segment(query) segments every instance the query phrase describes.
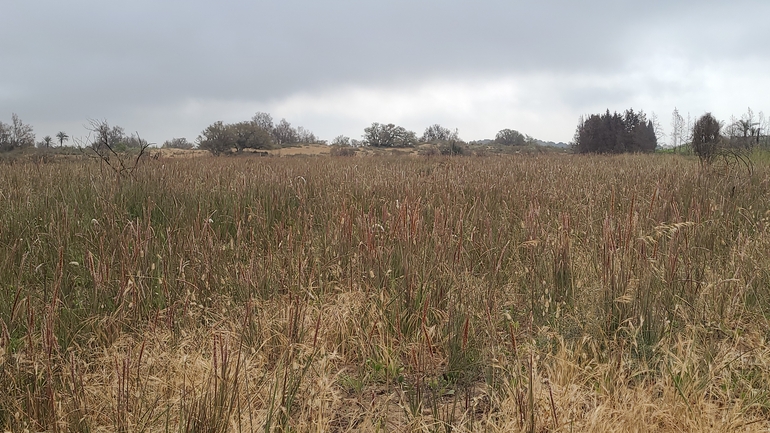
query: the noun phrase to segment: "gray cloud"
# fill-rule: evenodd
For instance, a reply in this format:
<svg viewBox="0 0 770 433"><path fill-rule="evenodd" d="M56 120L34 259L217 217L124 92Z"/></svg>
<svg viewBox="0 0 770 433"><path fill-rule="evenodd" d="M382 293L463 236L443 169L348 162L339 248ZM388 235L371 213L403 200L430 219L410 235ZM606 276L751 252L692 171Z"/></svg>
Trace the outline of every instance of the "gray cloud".
<svg viewBox="0 0 770 433"><path fill-rule="evenodd" d="M652 1L643 3L611 0L587 2L561 1L408 1L296 0L248 2L160 1L141 0L129 2L85 0L67 2L43 1L5 1L0 19L0 40L7 41L0 55L0 120L17 111L26 121L46 124L84 123L87 117L109 118L130 128L151 129L159 141L175 127L160 127L142 116L142 112L165 113L171 119L186 122L178 110L196 100L247 109L287 106L281 102L300 94L329 95L351 88L413 89L437 80L485 82L510 77L554 76L553 87L561 94L541 97L553 104L550 109L574 114L596 106L621 110L630 102L650 100L660 103L690 97L699 76L728 64L767 62L770 56L763 29L770 7L766 1ZM322 122L337 117L336 124L345 125L344 115L325 112L313 115L294 113L316 131ZM194 127L196 132L220 117L200 107L199 114L213 117ZM669 63L675 64L684 75L667 77ZM720 78L754 80L753 75ZM515 126L527 132L526 125L501 125L497 128ZM412 103L430 105L430 101L416 100ZM564 124L575 124L575 115Z"/></svg>

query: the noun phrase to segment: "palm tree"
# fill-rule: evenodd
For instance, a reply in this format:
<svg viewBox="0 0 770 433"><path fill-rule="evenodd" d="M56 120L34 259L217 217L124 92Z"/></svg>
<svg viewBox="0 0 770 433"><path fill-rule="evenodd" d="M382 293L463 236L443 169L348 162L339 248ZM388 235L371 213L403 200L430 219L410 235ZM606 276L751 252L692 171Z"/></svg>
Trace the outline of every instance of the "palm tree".
<svg viewBox="0 0 770 433"><path fill-rule="evenodd" d="M49 148L52 141L52 139L50 136L46 136L43 138L43 142L46 148Z"/></svg>
<svg viewBox="0 0 770 433"><path fill-rule="evenodd" d="M63 142L68 140L69 137L65 132L61 131L55 135L59 139L60 143L60 147L64 146L63 145Z"/></svg>

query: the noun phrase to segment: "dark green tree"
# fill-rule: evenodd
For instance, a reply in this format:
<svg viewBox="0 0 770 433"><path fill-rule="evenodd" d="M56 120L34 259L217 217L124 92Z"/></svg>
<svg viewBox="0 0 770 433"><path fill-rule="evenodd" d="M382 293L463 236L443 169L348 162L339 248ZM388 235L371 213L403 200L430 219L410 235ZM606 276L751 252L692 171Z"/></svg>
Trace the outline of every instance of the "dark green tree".
<svg viewBox="0 0 770 433"><path fill-rule="evenodd" d="M657 145L657 138L653 122L647 119L643 112L635 112L631 108L624 113L623 125L625 129L622 139L625 148L624 152L653 152Z"/></svg>
<svg viewBox="0 0 770 433"><path fill-rule="evenodd" d="M522 146L527 144L527 137L519 132L515 130L509 129L503 129L497 133L495 139L495 143L507 146Z"/></svg>
<svg viewBox="0 0 770 433"><path fill-rule="evenodd" d="M210 151L213 155L217 156L225 152L230 152L235 146L235 138L233 135L233 130L226 125L221 121L217 121L205 129L199 136L197 140L199 148L201 149Z"/></svg>
<svg viewBox="0 0 770 433"><path fill-rule="evenodd" d="M235 142L235 149L239 152L246 148L253 149L270 149L274 146L270 132L260 127L255 121L245 121L230 125L225 126L231 130L231 135Z"/></svg>
<svg viewBox="0 0 770 433"><path fill-rule="evenodd" d="M573 149L578 153L612 153L635 152L653 152L657 146L657 139L653 122L649 121L643 112L635 112L631 108L622 115L616 112L612 113L607 110L603 115L592 115L587 118L581 118L578 125L572 145Z"/></svg>
<svg viewBox="0 0 770 433"><path fill-rule="evenodd" d="M53 143L53 137L46 135L39 144L39 147L44 148L50 148L52 141Z"/></svg>
<svg viewBox="0 0 770 433"><path fill-rule="evenodd" d="M435 124L426 128L420 140L420 141L425 143L442 144L453 140L455 141L459 141L459 139L457 131L453 131L438 124Z"/></svg>
<svg viewBox="0 0 770 433"><path fill-rule="evenodd" d="M412 131L407 130L403 127L392 124L382 124L374 122L370 127L365 128L365 132L363 136L363 140L366 145L374 147L388 147L392 148L401 147L413 147L417 142L416 134Z"/></svg>
<svg viewBox="0 0 770 433"><path fill-rule="evenodd" d="M69 139L69 137L65 132L61 131L57 133L56 136L60 143L60 147L63 147L63 143Z"/></svg>

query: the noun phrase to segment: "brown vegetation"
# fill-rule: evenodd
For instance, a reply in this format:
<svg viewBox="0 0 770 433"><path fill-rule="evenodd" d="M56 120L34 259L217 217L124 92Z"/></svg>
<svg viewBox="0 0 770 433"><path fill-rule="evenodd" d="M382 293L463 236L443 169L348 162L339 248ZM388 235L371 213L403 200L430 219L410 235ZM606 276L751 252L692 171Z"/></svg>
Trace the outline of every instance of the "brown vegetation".
<svg viewBox="0 0 770 433"><path fill-rule="evenodd" d="M465 158L165 158L144 160L132 178L119 177L97 161L21 162L0 169L0 412L0 430L21 431L545 431L767 431L770 412L770 350L767 345L770 304L770 202L770 165L760 160L751 171L706 172L695 159L672 155L582 156L551 154Z"/></svg>

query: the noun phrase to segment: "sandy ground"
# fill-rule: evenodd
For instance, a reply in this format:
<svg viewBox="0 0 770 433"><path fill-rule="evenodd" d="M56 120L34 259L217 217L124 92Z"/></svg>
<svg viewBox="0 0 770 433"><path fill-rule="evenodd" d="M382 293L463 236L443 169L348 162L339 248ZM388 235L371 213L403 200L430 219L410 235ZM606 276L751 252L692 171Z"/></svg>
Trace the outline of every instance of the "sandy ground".
<svg viewBox="0 0 770 433"><path fill-rule="evenodd" d="M245 149L242 156L252 153L260 153L265 152L271 156L330 156L331 146L320 144L306 144L302 145L264 151ZM165 149L153 149L151 153L153 155L157 154L161 157L168 158L191 158L211 155L208 151L194 149L190 150L180 149ZM356 154L360 156L380 154L384 155L389 154L408 155L417 153L418 149L366 149L357 149Z"/></svg>
<svg viewBox="0 0 770 433"><path fill-rule="evenodd" d="M269 155L280 156L305 155L329 155L331 146L315 144L308 144L294 147L287 147L268 151Z"/></svg>
<svg viewBox="0 0 770 433"><path fill-rule="evenodd" d="M163 148L161 149L152 149L150 152L151 156L159 155L160 157L181 158L191 158L205 156L211 154L207 151L194 149L189 150L183 149L175 149Z"/></svg>

